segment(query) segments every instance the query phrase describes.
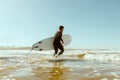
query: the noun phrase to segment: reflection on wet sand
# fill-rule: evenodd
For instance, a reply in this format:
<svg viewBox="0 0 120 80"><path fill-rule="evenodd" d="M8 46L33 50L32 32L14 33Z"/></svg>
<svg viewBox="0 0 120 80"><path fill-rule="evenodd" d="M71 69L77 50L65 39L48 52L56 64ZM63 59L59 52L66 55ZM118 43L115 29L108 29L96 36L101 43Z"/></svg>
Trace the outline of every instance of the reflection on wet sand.
<svg viewBox="0 0 120 80"><path fill-rule="evenodd" d="M66 75L64 74L68 71L67 68L63 68L63 65L65 65L61 62L52 62L52 65L54 66L50 67L38 67L33 70L34 75L38 78L37 79L51 80L66 80L65 77Z"/></svg>
<svg viewBox="0 0 120 80"><path fill-rule="evenodd" d="M50 80L65 80L64 75L64 71L62 67L63 65L63 63L59 62L55 62L54 64L53 62L53 67L51 68L51 72L50 73L51 77L47 79Z"/></svg>

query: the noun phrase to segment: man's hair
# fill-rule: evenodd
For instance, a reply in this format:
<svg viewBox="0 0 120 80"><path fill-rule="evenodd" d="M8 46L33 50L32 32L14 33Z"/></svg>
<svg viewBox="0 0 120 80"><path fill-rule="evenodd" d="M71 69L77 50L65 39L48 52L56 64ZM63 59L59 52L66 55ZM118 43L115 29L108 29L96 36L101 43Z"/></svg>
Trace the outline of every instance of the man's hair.
<svg viewBox="0 0 120 80"><path fill-rule="evenodd" d="M65 26L61 25L59 26L59 30L63 29L64 27Z"/></svg>

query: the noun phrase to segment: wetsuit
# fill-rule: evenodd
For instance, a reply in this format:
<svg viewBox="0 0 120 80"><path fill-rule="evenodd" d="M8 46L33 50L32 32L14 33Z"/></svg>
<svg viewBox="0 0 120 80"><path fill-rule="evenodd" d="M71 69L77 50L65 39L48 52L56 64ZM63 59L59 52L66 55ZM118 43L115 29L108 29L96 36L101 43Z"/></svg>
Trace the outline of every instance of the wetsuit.
<svg viewBox="0 0 120 80"><path fill-rule="evenodd" d="M60 31L56 32L56 34L55 34L53 43L54 49L55 51L54 56L58 53L58 49L60 49L61 50L58 55L59 55L63 54L64 50L63 45L62 47L61 40L63 43L62 36L62 32L58 32Z"/></svg>

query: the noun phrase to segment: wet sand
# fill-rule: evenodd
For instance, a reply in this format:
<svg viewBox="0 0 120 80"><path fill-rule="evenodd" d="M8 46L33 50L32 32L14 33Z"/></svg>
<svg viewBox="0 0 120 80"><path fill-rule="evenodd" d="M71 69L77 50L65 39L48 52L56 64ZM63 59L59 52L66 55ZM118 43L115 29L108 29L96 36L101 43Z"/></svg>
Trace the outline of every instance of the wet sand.
<svg viewBox="0 0 120 80"><path fill-rule="evenodd" d="M0 80L120 80L120 66L119 61L113 62L109 61L105 61L93 60L88 60L84 58L85 56L85 54L82 54L77 57L74 56L74 58L61 57L56 60L50 58L50 59L34 55L32 55L28 57L0 57Z"/></svg>

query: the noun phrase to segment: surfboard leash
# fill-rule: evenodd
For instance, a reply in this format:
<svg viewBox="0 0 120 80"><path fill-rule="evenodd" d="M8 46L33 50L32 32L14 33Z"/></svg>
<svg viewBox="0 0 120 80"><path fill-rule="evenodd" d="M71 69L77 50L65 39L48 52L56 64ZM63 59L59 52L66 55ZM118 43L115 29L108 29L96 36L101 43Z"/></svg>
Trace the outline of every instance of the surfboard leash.
<svg viewBox="0 0 120 80"><path fill-rule="evenodd" d="M33 46L30 51L26 56L26 57L32 52L33 48Z"/></svg>

